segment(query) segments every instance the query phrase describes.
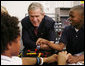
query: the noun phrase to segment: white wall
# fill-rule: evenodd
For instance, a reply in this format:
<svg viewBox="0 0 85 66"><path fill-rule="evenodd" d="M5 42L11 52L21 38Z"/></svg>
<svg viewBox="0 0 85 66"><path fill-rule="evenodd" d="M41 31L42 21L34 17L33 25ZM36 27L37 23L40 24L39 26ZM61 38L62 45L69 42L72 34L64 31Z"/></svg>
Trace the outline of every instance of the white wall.
<svg viewBox="0 0 85 66"><path fill-rule="evenodd" d="M1 1L1 5L6 7L10 15L17 16L19 19L20 20L25 17L25 15L27 12L28 7L30 3L34 2L38 2L42 4L44 7L45 14L46 13L55 13L55 8L58 7L72 7L74 4L74 2L77 4L79 4L79 1L5 1Z"/></svg>

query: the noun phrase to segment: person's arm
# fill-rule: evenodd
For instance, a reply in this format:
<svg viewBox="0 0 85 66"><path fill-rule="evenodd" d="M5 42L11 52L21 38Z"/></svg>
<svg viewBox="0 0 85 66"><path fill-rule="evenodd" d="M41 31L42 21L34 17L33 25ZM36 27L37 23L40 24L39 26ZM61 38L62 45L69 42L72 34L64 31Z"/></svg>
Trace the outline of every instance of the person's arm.
<svg viewBox="0 0 85 66"><path fill-rule="evenodd" d="M58 44L54 44L50 42L47 42L50 47L56 50L63 50L66 46L67 42L68 44L69 39L68 35L69 36L68 32L68 28L66 26L62 32L62 35L61 36Z"/></svg>
<svg viewBox="0 0 85 66"><path fill-rule="evenodd" d="M26 57L22 57L22 65L32 65L36 64L37 61L36 58L32 58Z"/></svg>
<svg viewBox="0 0 85 66"><path fill-rule="evenodd" d="M65 46L63 43L55 44L51 42L48 42L48 47L49 45L52 49L59 50L63 50L63 49Z"/></svg>
<svg viewBox="0 0 85 66"><path fill-rule="evenodd" d="M59 44L55 44L50 42L50 41L40 38L37 40L36 44L38 45L42 44L46 44L52 48L57 50L61 50L65 47L66 47L67 42L68 44L68 39L67 28L65 28L62 33L61 37L59 41Z"/></svg>
<svg viewBox="0 0 85 66"><path fill-rule="evenodd" d="M51 48L46 44L41 44L40 47L40 49L47 50L52 50L52 48Z"/></svg>
<svg viewBox="0 0 85 66"><path fill-rule="evenodd" d="M63 49L65 46L63 43L55 44L52 42L42 38L39 38L36 43L37 45L42 45L46 44L47 45L51 48L57 50L63 50ZM42 47L43 46L41 46L41 47Z"/></svg>
<svg viewBox="0 0 85 66"><path fill-rule="evenodd" d="M26 57L22 57L22 64L25 65L35 65L37 63L37 59L35 58ZM44 64L45 63L50 63L58 61L57 60L57 55L55 54L51 56L46 58L43 58L43 60L40 59L40 64L42 60Z"/></svg>
<svg viewBox="0 0 85 66"><path fill-rule="evenodd" d="M36 48L36 44L33 40L32 41L28 32L28 23L26 18L21 21L22 27L22 38L23 44L25 47L32 48Z"/></svg>
<svg viewBox="0 0 85 66"><path fill-rule="evenodd" d="M29 35L26 29L24 28L22 28L22 38L23 44L24 46L30 48L28 49L32 48L36 48L36 42L35 42L32 40L31 39L29 36Z"/></svg>

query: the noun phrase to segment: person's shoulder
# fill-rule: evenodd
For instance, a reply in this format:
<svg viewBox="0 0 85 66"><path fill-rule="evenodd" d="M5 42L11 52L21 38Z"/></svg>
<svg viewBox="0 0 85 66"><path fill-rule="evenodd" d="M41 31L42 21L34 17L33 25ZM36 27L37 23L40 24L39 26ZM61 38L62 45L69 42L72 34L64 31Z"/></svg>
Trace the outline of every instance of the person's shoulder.
<svg viewBox="0 0 85 66"><path fill-rule="evenodd" d="M24 26L26 26L30 24L30 21L29 16L27 16L21 20L21 24Z"/></svg>
<svg viewBox="0 0 85 66"><path fill-rule="evenodd" d="M50 27L54 25L55 23L55 21L50 17L45 15L44 19L45 23L46 26Z"/></svg>
<svg viewBox="0 0 85 66"><path fill-rule="evenodd" d="M52 22L50 23L55 22L52 18L46 15L45 14L44 20L45 18L46 22Z"/></svg>
<svg viewBox="0 0 85 66"><path fill-rule="evenodd" d="M24 22L28 22L26 21L30 18L27 16L25 17L21 20L22 24Z"/></svg>
<svg viewBox="0 0 85 66"><path fill-rule="evenodd" d="M68 30L72 29L72 26L70 24L68 27L67 25L64 29L64 30Z"/></svg>

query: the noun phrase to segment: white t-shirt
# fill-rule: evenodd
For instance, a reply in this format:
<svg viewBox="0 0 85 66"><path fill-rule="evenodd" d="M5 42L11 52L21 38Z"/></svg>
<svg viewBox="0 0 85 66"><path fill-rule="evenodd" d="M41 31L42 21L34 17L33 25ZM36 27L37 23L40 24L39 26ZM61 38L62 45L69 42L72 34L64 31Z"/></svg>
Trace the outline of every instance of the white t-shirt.
<svg viewBox="0 0 85 66"><path fill-rule="evenodd" d="M1 55L1 65L22 65L22 59L16 56L14 56L11 58L7 56Z"/></svg>
<svg viewBox="0 0 85 66"><path fill-rule="evenodd" d="M79 30L80 29L76 29L75 27L75 31L78 32Z"/></svg>

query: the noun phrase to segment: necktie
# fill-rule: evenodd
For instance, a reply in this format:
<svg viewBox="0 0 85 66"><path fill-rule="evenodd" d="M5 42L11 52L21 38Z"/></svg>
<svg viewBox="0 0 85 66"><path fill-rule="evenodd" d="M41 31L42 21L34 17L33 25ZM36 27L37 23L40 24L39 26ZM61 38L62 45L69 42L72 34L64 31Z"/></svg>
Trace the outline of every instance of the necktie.
<svg viewBox="0 0 85 66"><path fill-rule="evenodd" d="M38 27L35 27L34 30L35 35L37 35L38 31Z"/></svg>

